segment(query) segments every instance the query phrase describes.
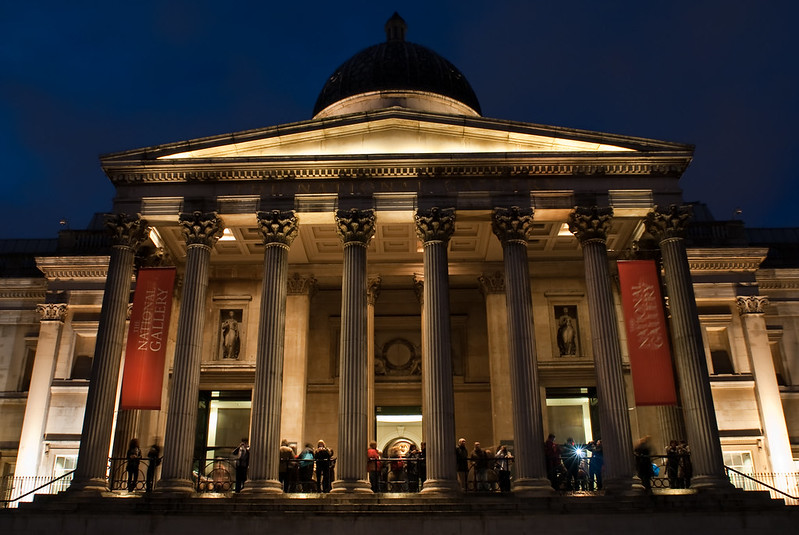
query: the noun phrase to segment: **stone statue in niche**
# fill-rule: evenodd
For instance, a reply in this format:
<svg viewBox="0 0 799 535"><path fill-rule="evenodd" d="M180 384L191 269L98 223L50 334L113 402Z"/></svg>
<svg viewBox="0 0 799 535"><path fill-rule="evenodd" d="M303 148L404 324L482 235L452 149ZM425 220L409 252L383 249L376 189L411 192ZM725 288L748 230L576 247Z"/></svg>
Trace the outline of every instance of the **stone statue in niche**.
<svg viewBox="0 0 799 535"><path fill-rule="evenodd" d="M238 359L241 346L241 334L242 309L224 309L220 311L220 326L221 330L220 349L220 357L223 359Z"/></svg>
<svg viewBox="0 0 799 535"><path fill-rule="evenodd" d="M576 306L571 306L558 306L554 307L557 320L557 343L560 356L577 356L577 343L578 339Z"/></svg>

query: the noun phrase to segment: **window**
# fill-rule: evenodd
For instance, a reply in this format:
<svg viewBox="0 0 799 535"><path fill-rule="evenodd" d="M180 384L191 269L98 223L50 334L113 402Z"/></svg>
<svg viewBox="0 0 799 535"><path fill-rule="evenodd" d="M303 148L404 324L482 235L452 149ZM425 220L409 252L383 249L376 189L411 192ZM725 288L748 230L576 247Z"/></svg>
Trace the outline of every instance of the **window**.
<svg viewBox="0 0 799 535"><path fill-rule="evenodd" d="M90 380L93 357L86 355L79 355L74 358L71 374L71 379L81 379Z"/></svg>
<svg viewBox="0 0 799 535"><path fill-rule="evenodd" d="M77 455L56 455L54 464L53 475L53 479L63 476L71 471L75 470L77 462ZM66 490L70 485L72 479L72 475L70 475L54 483L51 487L51 493L55 493Z"/></svg>
<svg viewBox="0 0 799 535"><path fill-rule="evenodd" d="M754 472L754 467L752 459L751 452L747 451L730 451L726 452L723 452L723 461L726 466L734 469L740 472L750 474Z"/></svg>

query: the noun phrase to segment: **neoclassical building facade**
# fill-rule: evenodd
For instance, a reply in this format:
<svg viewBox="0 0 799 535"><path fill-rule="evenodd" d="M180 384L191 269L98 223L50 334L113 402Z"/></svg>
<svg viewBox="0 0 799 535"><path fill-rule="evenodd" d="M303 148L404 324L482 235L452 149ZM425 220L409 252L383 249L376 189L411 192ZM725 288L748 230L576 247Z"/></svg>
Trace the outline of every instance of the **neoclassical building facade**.
<svg viewBox="0 0 799 535"><path fill-rule="evenodd" d="M674 438L691 444L695 488L726 489L725 465L752 472L794 472L799 444L799 264L770 257L769 233L748 236L740 222L714 222L683 200L679 183L694 154L691 145L482 117L477 98L462 73L436 53L405 40L405 24L396 16L386 24L387 40L352 56L326 81L310 120L101 156L103 169L116 188L113 213L86 231L63 231L58 240L3 243L0 285L0 444L4 475L50 477L75 468L72 491L106 490L108 458L122 456L130 438L164 445L159 490L192 493L195 460L229 454L242 436L249 437L252 452L247 493L279 493L278 451L282 438L299 446L323 439L338 457L333 492L370 492L365 470L366 445L427 444L427 480L422 493L459 492L452 452L459 436L491 446L510 445L515 455L514 491L532 494L550 493L541 445L549 432L585 443L603 438L607 487L624 492L634 488L633 442L649 434L657 454ZM662 280L677 405L636 404L617 262L654 258ZM160 409L121 409L119 397L132 298L141 268L174 266L177 276L165 338L166 366L151 373L161 386Z"/></svg>

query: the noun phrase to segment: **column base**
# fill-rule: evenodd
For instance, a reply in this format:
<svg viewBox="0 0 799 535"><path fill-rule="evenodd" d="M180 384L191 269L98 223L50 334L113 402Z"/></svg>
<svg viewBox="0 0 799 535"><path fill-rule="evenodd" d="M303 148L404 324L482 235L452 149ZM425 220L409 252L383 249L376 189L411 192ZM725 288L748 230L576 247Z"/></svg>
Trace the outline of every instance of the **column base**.
<svg viewBox="0 0 799 535"><path fill-rule="evenodd" d="M248 480L242 489L240 494L245 495L256 495L261 496L266 495L275 496L283 494L283 486L281 482L277 480Z"/></svg>
<svg viewBox="0 0 799 535"><path fill-rule="evenodd" d="M463 490L457 480L435 479L427 479L424 483L420 494L431 495L431 494L444 495L459 495L463 494Z"/></svg>
<svg viewBox="0 0 799 535"><path fill-rule="evenodd" d="M552 486L551 482L545 478L521 478L513 481L512 491L514 495L523 496L547 496L554 495L555 491Z"/></svg>
<svg viewBox="0 0 799 535"><path fill-rule="evenodd" d="M609 479L605 478L603 482L603 489L606 495L621 496L638 496L645 493L645 489L637 477L622 477L624 478Z"/></svg>
<svg viewBox="0 0 799 535"><path fill-rule="evenodd" d="M96 494L105 492L109 492L108 482L106 478L88 478L74 479L69 488L68 486L67 492L71 494L75 494L79 493L84 494Z"/></svg>
<svg viewBox="0 0 799 535"><path fill-rule="evenodd" d="M154 490L153 493L160 496L169 495L189 495L195 493L196 491L194 484L191 480L176 478L174 479L162 479L158 481Z"/></svg>
<svg viewBox="0 0 799 535"><path fill-rule="evenodd" d="M691 488L701 492L733 492L739 490L725 476L705 475L691 477Z"/></svg>
<svg viewBox="0 0 799 535"><path fill-rule="evenodd" d="M364 480L337 480L332 483L332 487L330 492L336 494L345 493L374 494L368 481Z"/></svg>

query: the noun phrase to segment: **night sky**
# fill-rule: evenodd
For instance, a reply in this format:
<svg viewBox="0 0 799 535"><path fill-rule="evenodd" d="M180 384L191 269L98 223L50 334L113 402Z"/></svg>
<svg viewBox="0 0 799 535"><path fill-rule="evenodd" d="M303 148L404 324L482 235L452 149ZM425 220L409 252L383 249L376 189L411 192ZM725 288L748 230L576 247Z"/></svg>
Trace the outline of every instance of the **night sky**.
<svg viewBox="0 0 799 535"><path fill-rule="evenodd" d="M456 65L468 78L480 101L484 116L695 144L695 159L681 181L685 199L706 201L717 219L732 219L737 208L748 227L799 226L798 196L799 138L794 129L799 119L799 1L551 1L297 2L178 1L98 2L4 1L0 7L0 174L0 238L54 238L64 218L71 229L85 228L94 212L110 211L113 188L98 165L100 154L308 119L322 85L336 67L360 50L385 39L383 25L395 10L408 22L408 40L431 48Z"/></svg>

